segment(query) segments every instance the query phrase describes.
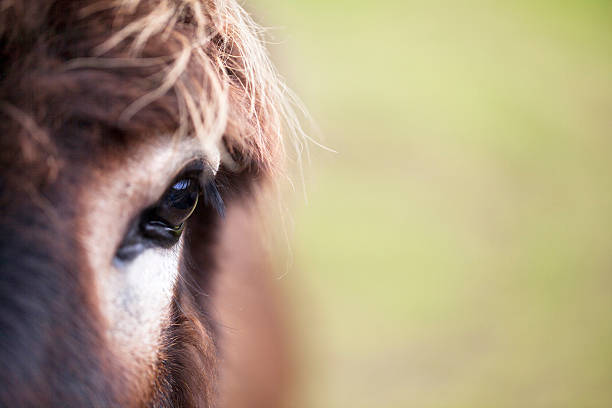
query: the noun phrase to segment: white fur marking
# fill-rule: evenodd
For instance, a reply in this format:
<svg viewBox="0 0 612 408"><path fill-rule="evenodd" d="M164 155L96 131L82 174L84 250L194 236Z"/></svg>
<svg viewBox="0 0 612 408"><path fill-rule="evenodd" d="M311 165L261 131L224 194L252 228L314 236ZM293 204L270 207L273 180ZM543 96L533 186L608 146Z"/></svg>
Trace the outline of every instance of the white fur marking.
<svg viewBox="0 0 612 408"><path fill-rule="evenodd" d="M102 292L104 297L104 305L105 315L109 317L110 328L110 337L116 341L132 357L146 361L153 361L160 344L160 335L163 327L167 325L174 288L179 274L178 270L182 243L182 239L173 247L168 249L158 248L152 248L145 251L132 261L109 271L111 275L102 280L103 284Z"/></svg>

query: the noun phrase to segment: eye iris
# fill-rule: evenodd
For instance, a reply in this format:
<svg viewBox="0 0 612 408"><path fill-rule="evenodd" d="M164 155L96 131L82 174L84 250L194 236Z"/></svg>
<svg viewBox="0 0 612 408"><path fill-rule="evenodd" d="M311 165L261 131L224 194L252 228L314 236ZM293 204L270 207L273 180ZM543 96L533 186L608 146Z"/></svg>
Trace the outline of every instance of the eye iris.
<svg viewBox="0 0 612 408"><path fill-rule="evenodd" d="M196 207L198 200L199 192L199 184L191 179L181 179L172 186L160 202L156 212L158 217L172 227L180 227L185 220L189 217Z"/></svg>

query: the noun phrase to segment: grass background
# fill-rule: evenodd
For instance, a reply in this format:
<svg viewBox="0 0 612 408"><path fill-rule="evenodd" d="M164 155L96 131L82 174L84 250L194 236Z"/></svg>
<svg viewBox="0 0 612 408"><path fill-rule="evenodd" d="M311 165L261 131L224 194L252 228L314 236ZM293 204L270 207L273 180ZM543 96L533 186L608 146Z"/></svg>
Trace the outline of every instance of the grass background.
<svg viewBox="0 0 612 408"><path fill-rule="evenodd" d="M281 72L308 107L321 130L323 143L338 151L336 155L311 146L312 162L306 165L308 200L295 199L292 267L279 283L290 288L301 369L300 385L293 405L311 407L612 407L612 20L612 1L437 1L253 0L245 4L271 32L270 49Z"/></svg>

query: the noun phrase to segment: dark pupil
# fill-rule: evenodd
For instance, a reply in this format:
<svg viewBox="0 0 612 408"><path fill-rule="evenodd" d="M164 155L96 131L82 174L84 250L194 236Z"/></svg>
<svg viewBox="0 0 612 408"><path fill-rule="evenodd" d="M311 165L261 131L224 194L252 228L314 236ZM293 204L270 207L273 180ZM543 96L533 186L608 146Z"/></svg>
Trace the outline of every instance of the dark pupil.
<svg viewBox="0 0 612 408"><path fill-rule="evenodd" d="M197 204L199 192L198 184L192 180L188 179L181 179L173 185L159 203L156 213L158 217L172 227L179 227L191 214L194 210Z"/></svg>

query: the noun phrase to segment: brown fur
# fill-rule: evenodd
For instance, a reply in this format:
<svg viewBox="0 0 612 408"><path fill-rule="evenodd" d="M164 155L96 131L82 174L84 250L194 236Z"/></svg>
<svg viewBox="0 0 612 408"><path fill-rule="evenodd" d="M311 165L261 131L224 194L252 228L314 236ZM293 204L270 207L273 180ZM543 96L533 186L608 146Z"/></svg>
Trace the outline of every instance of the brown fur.
<svg viewBox="0 0 612 408"><path fill-rule="evenodd" d="M288 372L281 317L276 310L275 289L266 282L268 265L254 244L258 239L248 208L259 187L282 166L283 146L281 135L284 121L292 122L283 94L284 90L261 45L255 24L233 0L153 0L149 1L75 0L4 0L0 2L0 222L0 392L0 406L100 406L211 407L219 400L225 406L274 406L280 404ZM219 180L229 211L225 221L206 209L198 209L186 231L185 259L175 291L170 323L165 330L152 380L122 370L131 363L119 360L106 341L83 245L73 231L79 230L79 197L94 164L126 156L143 144L153 143L161 137L176 139L196 138L205 144L223 136ZM235 313L225 299L249 293L254 296L249 318ZM250 339L228 340L224 324L243 325ZM241 393L240 381L251 394Z"/></svg>

